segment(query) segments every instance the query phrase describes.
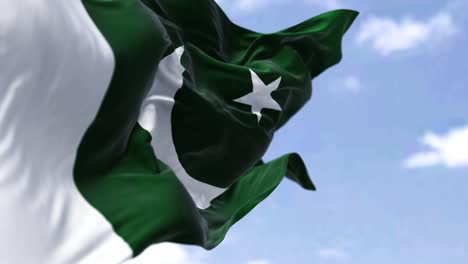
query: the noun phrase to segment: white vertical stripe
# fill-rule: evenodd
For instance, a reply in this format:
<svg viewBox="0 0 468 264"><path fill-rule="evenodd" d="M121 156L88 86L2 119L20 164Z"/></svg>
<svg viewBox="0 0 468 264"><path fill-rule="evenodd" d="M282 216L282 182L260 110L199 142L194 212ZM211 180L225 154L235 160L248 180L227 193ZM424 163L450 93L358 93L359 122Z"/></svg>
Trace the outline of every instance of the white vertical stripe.
<svg viewBox="0 0 468 264"><path fill-rule="evenodd" d="M81 196L73 182L72 173L77 148L84 133L94 117L110 82L114 66L114 59L111 49L86 12L80 0L20 0L0 0L0 235L0 263L17 264L62 264L88 263L92 264L121 263L131 256L131 249L112 229L111 225L92 207Z"/></svg>

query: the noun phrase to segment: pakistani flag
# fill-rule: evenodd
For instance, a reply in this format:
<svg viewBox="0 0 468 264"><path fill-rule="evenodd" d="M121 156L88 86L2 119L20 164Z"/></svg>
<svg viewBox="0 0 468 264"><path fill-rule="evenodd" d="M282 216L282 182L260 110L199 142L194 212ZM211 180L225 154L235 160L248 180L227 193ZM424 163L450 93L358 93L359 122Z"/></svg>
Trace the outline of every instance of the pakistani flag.
<svg viewBox="0 0 468 264"><path fill-rule="evenodd" d="M303 162L297 154L288 154L266 163L262 159L276 132L311 98L311 79L341 60L341 38L358 13L350 10L338 10L320 15L293 27L271 34L253 32L233 24L213 0L23 0L0 3L0 178L0 263L22 263L122 263L140 253L151 244L166 241L198 245L210 250L218 245L231 227L271 193L285 176L309 190L315 190Z"/></svg>

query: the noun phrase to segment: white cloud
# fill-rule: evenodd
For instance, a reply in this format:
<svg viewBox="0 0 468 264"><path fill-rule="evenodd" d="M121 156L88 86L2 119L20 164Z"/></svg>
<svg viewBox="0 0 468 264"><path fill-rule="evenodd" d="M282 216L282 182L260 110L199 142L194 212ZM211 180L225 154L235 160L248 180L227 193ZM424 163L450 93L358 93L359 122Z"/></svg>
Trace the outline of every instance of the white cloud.
<svg viewBox="0 0 468 264"><path fill-rule="evenodd" d="M429 147L429 150L416 153L412 155L404 161L404 167L409 168L420 168L441 165L451 168L468 166L468 126L451 129L445 135L440 135L430 132L426 133L420 140L422 145Z"/></svg>
<svg viewBox="0 0 468 264"><path fill-rule="evenodd" d="M344 260L349 258L349 254L344 250L340 248L320 248L316 253L320 258L328 260Z"/></svg>
<svg viewBox="0 0 468 264"><path fill-rule="evenodd" d="M271 262L267 260L263 259L259 260L252 260L247 262L247 264L271 264Z"/></svg>
<svg viewBox="0 0 468 264"><path fill-rule="evenodd" d="M363 22L356 39L358 44L370 43L374 49L383 55L388 55L394 52L417 48L435 41L439 41L443 38L453 35L457 31L455 23L451 14L447 12L442 12L433 16L425 21L417 20L410 18L404 18L399 21L389 18L372 16Z"/></svg>
<svg viewBox="0 0 468 264"><path fill-rule="evenodd" d="M165 264L207 264L204 254L198 254L190 252L187 248L180 245L168 243L161 243L150 247L146 250L138 257L132 260L124 263L127 264L146 264L150 263Z"/></svg>

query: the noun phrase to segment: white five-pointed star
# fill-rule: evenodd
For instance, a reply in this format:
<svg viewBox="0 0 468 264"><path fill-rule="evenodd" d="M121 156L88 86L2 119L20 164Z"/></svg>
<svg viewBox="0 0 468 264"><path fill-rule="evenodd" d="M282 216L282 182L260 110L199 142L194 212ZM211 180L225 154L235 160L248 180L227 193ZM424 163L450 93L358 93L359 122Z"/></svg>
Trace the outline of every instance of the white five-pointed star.
<svg viewBox="0 0 468 264"><path fill-rule="evenodd" d="M257 116L258 122L260 122L262 116L260 111L265 108L280 111L282 110L281 106L272 98L271 93L278 88L281 81L281 77L269 84L267 86L254 71L250 70L253 88L253 92L234 100L236 102L251 106L251 112Z"/></svg>

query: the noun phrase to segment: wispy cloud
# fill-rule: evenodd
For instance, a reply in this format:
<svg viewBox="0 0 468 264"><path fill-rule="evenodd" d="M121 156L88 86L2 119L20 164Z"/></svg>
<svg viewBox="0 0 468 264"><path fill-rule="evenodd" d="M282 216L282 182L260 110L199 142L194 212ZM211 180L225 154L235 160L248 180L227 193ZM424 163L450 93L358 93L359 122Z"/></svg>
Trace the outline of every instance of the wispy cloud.
<svg viewBox="0 0 468 264"><path fill-rule="evenodd" d="M167 264L207 264L207 261L204 255L197 254L189 252L185 247L176 244L166 243L162 243L153 246L149 248L142 254L137 258L124 263L127 264L144 264L148 263Z"/></svg>
<svg viewBox="0 0 468 264"><path fill-rule="evenodd" d="M345 5L339 0L304 0L304 2L310 4L326 9L331 9L329 10L341 8Z"/></svg>
<svg viewBox="0 0 468 264"><path fill-rule="evenodd" d="M454 35L457 31L453 16L447 12L441 12L425 20L418 20L408 17L398 20L386 17L382 17L372 16L363 22L356 39L357 43L362 45L368 43L377 51L382 55L388 55L395 52L418 48L424 45L439 41L444 38Z"/></svg>
<svg viewBox="0 0 468 264"><path fill-rule="evenodd" d="M361 92L364 86L363 82L361 80L358 76L354 75L348 75L343 78L332 81L330 85L330 90L334 92L339 93L357 94Z"/></svg>
<svg viewBox="0 0 468 264"><path fill-rule="evenodd" d="M275 3L275 1L269 0L236 0L238 1L234 1L234 7L239 10L241 11L248 12L252 12L266 7L274 3Z"/></svg>
<svg viewBox="0 0 468 264"><path fill-rule="evenodd" d="M351 75L346 77L342 80L342 86L344 90L353 93L357 93L361 91L362 87L362 83L360 79L356 76Z"/></svg>
<svg viewBox="0 0 468 264"><path fill-rule="evenodd" d="M421 144L429 148L428 150L416 153L407 158L404 162L404 167L409 168L421 168L441 165L450 168L468 166L468 126L450 129L446 134L438 135L432 132L427 132L420 140Z"/></svg>
<svg viewBox="0 0 468 264"><path fill-rule="evenodd" d="M292 5L293 4L298 4L298 0L230 0L232 1L224 0L215 0L219 4L229 9L242 12L243 14L257 12L261 11L267 8L271 8L273 7L278 8L282 6ZM341 0L302 0L302 4L311 5L323 9L328 10L335 9L344 7Z"/></svg>
<svg viewBox="0 0 468 264"><path fill-rule="evenodd" d="M267 260L263 259L259 259L261 260L252 260L247 262L247 264L271 264L271 262Z"/></svg>
<svg viewBox="0 0 468 264"><path fill-rule="evenodd" d="M323 259L330 260L345 260L349 258L350 257L348 253L343 249L341 248L337 248L332 247L328 248L322 248L316 251L317 256Z"/></svg>

